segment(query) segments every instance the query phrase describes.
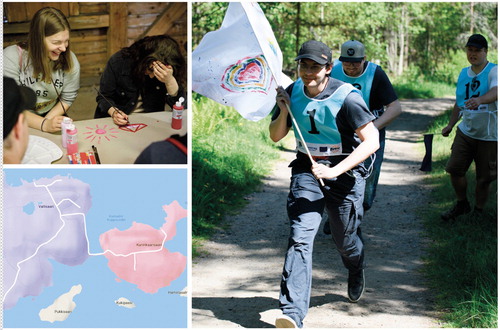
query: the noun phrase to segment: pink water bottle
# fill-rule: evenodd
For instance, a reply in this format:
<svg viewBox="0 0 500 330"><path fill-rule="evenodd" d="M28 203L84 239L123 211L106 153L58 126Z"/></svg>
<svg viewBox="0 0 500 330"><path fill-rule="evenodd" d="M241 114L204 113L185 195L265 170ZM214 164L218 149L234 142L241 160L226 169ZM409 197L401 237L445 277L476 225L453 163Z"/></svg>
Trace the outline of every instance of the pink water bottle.
<svg viewBox="0 0 500 330"><path fill-rule="evenodd" d="M182 128L183 107L182 102L185 100L182 96L176 103L173 107L172 118L171 127L174 129L178 130Z"/></svg>
<svg viewBox="0 0 500 330"><path fill-rule="evenodd" d="M67 146L67 128L69 124L72 124L72 119L68 117L64 117L62 122L61 125L62 144L63 148L66 148Z"/></svg>
<svg viewBox="0 0 500 330"><path fill-rule="evenodd" d="M77 130L74 124L69 124L67 127L66 132L67 138L66 136L67 150L67 154L70 155L78 152L78 147Z"/></svg>

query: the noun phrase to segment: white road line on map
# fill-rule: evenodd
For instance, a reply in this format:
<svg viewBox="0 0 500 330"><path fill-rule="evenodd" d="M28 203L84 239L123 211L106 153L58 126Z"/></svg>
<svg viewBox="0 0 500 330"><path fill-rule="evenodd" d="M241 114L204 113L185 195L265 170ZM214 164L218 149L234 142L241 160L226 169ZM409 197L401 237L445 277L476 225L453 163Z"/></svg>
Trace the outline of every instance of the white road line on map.
<svg viewBox="0 0 500 330"><path fill-rule="evenodd" d="M109 253L116 257L128 257L132 255L134 256L134 271L136 271L136 255L139 254L161 252L168 236L162 228L159 229L163 232L164 236L161 247L156 250L152 250L142 251L132 252L128 254L117 254L114 252L110 250L105 250L104 252L100 253L89 253L90 256L98 256L103 255L107 253ZM87 240L88 242L88 237Z"/></svg>
<svg viewBox="0 0 500 330"><path fill-rule="evenodd" d="M81 208L80 206L70 199L66 199L68 198L62 200L56 205L58 206L65 201L69 201L70 202L74 205L79 208Z"/></svg>
<svg viewBox="0 0 500 330"><path fill-rule="evenodd" d="M45 185L37 185L37 183L35 182L33 182L34 186L37 187L45 187L45 188L49 187L58 182L62 181L62 179L56 179L58 180L54 180L52 183Z"/></svg>
<svg viewBox="0 0 500 330"><path fill-rule="evenodd" d="M48 244L56 238L64 227L66 223L62 218L68 216L81 215L83 218L84 226L84 230L87 243L87 252L89 256L98 256L106 254L108 252L117 257L127 257L133 254L134 258L134 271L136 271L136 255L139 254L152 253L161 252L168 236L166 232L161 228L159 229L163 232L164 236L162 244L160 248L156 250L140 251L130 253L126 255L121 254L117 254L110 250L107 250L101 253L90 253L90 243L88 238L87 231L86 218L84 213L62 214L59 208L59 204L66 200L71 202L80 209L81 207L70 199L64 199L57 203L55 201L52 194L48 188L57 182L61 181L63 180L59 179L47 185L37 185L34 181L34 186L39 188L44 187L47 191L54 204L59 214L62 225L59 229L54 236L47 241L38 246L34 254L27 258L17 263L17 272L15 277L14 282L11 287L7 290L3 296L3 304L7 296L17 283L17 282L21 268L21 264L31 259L37 255L39 250L44 246Z"/></svg>

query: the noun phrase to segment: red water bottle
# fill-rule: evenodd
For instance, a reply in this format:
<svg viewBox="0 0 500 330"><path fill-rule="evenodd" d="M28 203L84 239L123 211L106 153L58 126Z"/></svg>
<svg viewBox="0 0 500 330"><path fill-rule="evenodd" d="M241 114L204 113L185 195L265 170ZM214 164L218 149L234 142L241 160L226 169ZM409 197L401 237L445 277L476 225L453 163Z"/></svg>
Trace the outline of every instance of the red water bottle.
<svg viewBox="0 0 500 330"><path fill-rule="evenodd" d="M173 107L172 118L171 126L173 130L174 129L178 130L182 128L182 123L183 111L184 109L182 103L184 99L182 96L176 103Z"/></svg>
<svg viewBox="0 0 500 330"><path fill-rule="evenodd" d="M66 134L67 134L66 138L67 150L67 154L70 155L78 152L78 147L77 130L74 124L69 124L67 125Z"/></svg>

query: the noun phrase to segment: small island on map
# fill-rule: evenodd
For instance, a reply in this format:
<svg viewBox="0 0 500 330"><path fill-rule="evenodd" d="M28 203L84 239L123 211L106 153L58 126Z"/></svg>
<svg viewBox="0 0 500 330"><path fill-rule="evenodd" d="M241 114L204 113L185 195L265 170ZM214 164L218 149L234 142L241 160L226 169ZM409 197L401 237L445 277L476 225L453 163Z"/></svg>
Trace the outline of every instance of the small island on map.
<svg viewBox="0 0 500 330"><path fill-rule="evenodd" d="M123 297L120 298L115 301L115 303L116 305L122 307L130 309L135 308L136 306L134 303L127 299Z"/></svg>
<svg viewBox="0 0 500 330"><path fill-rule="evenodd" d="M71 288L69 292L63 294L55 300L53 304L44 309L41 310L39 314L40 320L45 321L52 323L56 321L65 321L69 317L76 307L76 303L72 300L75 296L81 293L82 289L82 285L76 285Z"/></svg>

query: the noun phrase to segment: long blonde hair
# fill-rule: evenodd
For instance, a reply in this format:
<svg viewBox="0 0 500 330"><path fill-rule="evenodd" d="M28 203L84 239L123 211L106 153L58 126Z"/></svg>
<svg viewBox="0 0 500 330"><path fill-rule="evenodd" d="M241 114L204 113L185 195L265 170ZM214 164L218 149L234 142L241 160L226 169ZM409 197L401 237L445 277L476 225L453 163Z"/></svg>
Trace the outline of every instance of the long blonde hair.
<svg viewBox="0 0 500 330"><path fill-rule="evenodd" d="M68 21L64 14L58 9L51 7L45 7L36 12L30 23L30 28L28 38L27 48L31 64L33 67L33 74L36 79L41 73L43 81L50 82L52 79L52 71L60 69L67 72L71 71L73 67L69 42L65 52L61 53L57 61L53 63L48 56L48 51L45 45L45 38L66 30L70 33L70 26Z"/></svg>

